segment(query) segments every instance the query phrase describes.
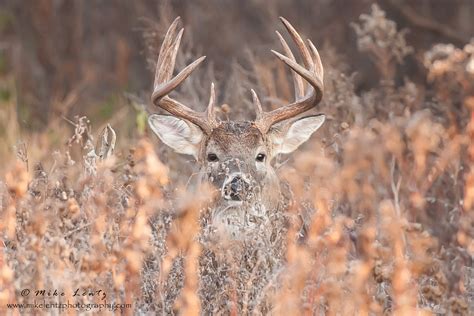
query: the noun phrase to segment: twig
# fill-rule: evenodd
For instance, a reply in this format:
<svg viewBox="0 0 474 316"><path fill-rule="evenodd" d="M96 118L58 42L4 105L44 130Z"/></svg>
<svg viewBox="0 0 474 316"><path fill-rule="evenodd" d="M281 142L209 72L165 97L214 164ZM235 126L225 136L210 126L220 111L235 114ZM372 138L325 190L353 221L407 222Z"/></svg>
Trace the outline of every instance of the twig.
<svg viewBox="0 0 474 316"><path fill-rule="evenodd" d="M91 225L93 223L91 222L89 223L87 223L71 231L70 231L64 235L64 238L66 238L70 236L76 232Z"/></svg>
<svg viewBox="0 0 474 316"><path fill-rule="evenodd" d="M402 179L401 175L400 174L397 181L395 185L395 171L396 161L395 157L392 157L390 170L391 178L391 187L394 199L395 209L397 213L397 220L400 222L402 218L400 203L399 196L400 187ZM403 227L402 234L402 238L405 254L407 253L407 240L404 228Z"/></svg>
<svg viewBox="0 0 474 316"><path fill-rule="evenodd" d="M61 118L72 125L72 126L76 126L77 124L65 116L63 115L61 115Z"/></svg>
<svg viewBox="0 0 474 316"><path fill-rule="evenodd" d="M399 193L401 182L401 177L400 175L396 184L395 183L395 174L395 166L396 164L395 157L392 157L391 164L390 172L391 174L391 187L394 198L395 206L398 218L399 217L401 216L401 210L399 200Z"/></svg>

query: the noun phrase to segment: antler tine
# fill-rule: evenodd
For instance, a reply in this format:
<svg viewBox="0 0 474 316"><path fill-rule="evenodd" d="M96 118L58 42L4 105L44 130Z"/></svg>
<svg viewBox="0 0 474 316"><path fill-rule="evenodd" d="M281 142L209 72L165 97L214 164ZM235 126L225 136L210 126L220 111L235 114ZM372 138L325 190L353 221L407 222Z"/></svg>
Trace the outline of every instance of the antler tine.
<svg viewBox="0 0 474 316"><path fill-rule="evenodd" d="M211 82L210 94L208 106L206 111L206 115L208 122L210 122L213 126L217 125L217 122L215 110L215 98L216 100L215 91L215 86L213 82Z"/></svg>
<svg viewBox="0 0 474 316"><path fill-rule="evenodd" d="M310 71L301 66L287 57L273 50L272 49L272 53L273 53L281 60L310 83L313 87L315 86L319 86L319 83L321 83L321 80L317 77L315 77L315 71Z"/></svg>
<svg viewBox="0 0 474 316"><path fill-rule="evenodd" d="M170 80L172 76L175 64L177 54L178 50L180 44L184 29L181 29L176 37L174 41L170 42L170 46L166 48L163 54L164 55L159 66L160 71L157 71L155 79L155 85Z"/></svg>
<svg viewBox="0 0 474 316"><path fill-rule="evenodd" d="M163 58L167 55L165 52L172 44L175 32L176 32L177 27L180 20L180 19L179 15L173 22L168 29L164 39L161 47L160 50L157 62L157 68L161 66L163 63ZM156 83L156 77L155 79L155 85Z"/></svg>
<svg viewBox="0 0 474 316"><path fill-rule="evenodd" d="M284 18L280 16L280 19L284 25L291 36L294 42L296 43L303 58L303 61L306 68L311 68L315 65L308 50L301 37L291 24Z"/></svg>
<svg viewBox="0 0 474 316"><path fill-rule="evenodd" d="M296 101L292 103L269 112L261 112L260 116L256 119L255 124L261 131L262 133L266 133L272 125L296 116L309 110L315 106L321 101L323 94L323 68L318 51L308 39L309 50L305 44L301 37L287 20L281 17L281 20L298 48L303 60L304 67L298 64L288 45L278 32L276 32L283 46L283 48L287 56L281 54L273 50L272 51L277 57L294 71L293 75L295 86L295 97ZM305 94L303 85L302 78L309 84L309 89Z"/></svg>
<svg viewBox="0 0 474 316"><path fill-rule="evenodd" d="M199 126L205 133L209 134L216 123L213 106L209 106L210 110L203 113L195 111L168 96L168 94L178 87L195 69L206 57L202 56L187 66L174 77L172 77L177 54L184 29L183 28L175 35L180 18L178 16L174 21L169 28L166 34L161 47L156 67L154 86L154 91L152 95L152 99L153 103L167 111L173 115L187 120ZM215 99L215 93L212 87L211 94L211 100Z"/></svg>
<svg viewBox="0 0 474 316"><path fill-rule="evenodd" d="M318 51L314 45L311 40L308 39L308 41L309 45L314 57L313 57L315 64L316 70L318 73L320 78L323 78L324 76L324 71L320 56Z"/></svg>
<svg viewBox="0 0 474 316"><path fill-rule="evenodd" d="M251 89L252 96L254 105L255 105L256 109L256 120L260 120L263 119L264 114L261 103L258 97L258 96L254 90L255 89Z"/></svg>
<svg viewBox="0 0 474 316"><path fill-rule="evenodd" d="M301 77L296 74L297 73L292 73L293 80L295 89L295 98L299 98L304 96L304 84ZM277 30L276 33L282 45L286 55L292 60L296 63L296 60L289 46L282 36Z"/></svg>

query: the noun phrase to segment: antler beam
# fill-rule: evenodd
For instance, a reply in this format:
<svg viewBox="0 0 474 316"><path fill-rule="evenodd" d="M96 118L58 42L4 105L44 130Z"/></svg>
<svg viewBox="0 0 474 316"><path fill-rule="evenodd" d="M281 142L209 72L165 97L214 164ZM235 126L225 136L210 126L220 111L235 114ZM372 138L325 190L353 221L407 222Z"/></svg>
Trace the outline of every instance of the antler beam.
<svg viewBox="0 0 474 316"><path fill-rule="evenodd" d="M205 133L210 134L212 130L217 124L214 108L215 95L213 83L211 86L211 93L208 107L205 112L198 112L193 110L179 102L169 97L168 94L179 86L195 69L206 57L202 56L186 67L174 77L172 77L174 69L177 54L184 29L176 30L181 17L177 17L168 29L160 50L156 67L154 86L154 91L152 95L152 102L175 116L189 121L199 126Z"/></svg>
<svg viewBox="0 0 474 316"><path fill-rule="evenodd" d="M323 94L323 68L319 54L312 42L308 40L308 48L301 37L289 22L281 16L280 19L289 33L298 48L303 60L304 67L298 64L292 52L287 43L278 31L276 32L283 47L286 56L273 50L272 51L279 59L292 69L293 79L295 87L295 97L296 101L292 103L269 112L263 112L260 102L255 92L252 90L253 98L257 113L254 124L261 130L262 134L267 133L271 126L277 123L296 116L309 110L314 107L321 101ZM305 93L304 84L303 79L309 84L309 89Z"/></svg>

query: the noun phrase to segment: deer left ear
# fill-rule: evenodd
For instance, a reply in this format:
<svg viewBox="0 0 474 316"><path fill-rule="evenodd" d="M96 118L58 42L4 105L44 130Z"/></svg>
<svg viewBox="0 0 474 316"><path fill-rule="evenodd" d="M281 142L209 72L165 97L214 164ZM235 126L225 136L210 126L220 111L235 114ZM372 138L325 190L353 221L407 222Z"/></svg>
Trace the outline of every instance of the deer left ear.
<svg viewBox="0 0 474 316"><path fill-rule="evenodd" d="M325 120L325 115L320 114L318 115L304 117L293 122L280 124L271 128L268 135L273 144L273 153L276 157L277 154L287 154L292 152L309 139L312 134L321 127Z"/></svg>
<svg viewBox="0 0 474 316"><path fill-rule="evenodd" d="M191 155L198 159L199 147L204 135L201 129L196 125L186 120L177 118L169 115L160 115L154 114L149 116L148 121L149 125L155 134L167 145L179 153Z"/></svg>

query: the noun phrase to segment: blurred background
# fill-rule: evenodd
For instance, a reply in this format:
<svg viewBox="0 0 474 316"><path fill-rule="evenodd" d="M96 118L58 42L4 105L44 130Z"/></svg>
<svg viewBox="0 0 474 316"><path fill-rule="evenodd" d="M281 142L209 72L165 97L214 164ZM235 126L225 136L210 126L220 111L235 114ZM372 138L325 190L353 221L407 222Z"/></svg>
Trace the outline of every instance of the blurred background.
<svg viewBox="0 0 474 316"><path fill-rule="evenodd" d="M206 55L221 92L218 98L223 102L228 102L222 88L232 89L229 84L235 61L244 66L248 64L250 54L274 60L268 48L280 48L273 30L281 28L277 17L283 15L320 48L336 52L347 66L345 73L356 73L354 84L356 91L367 90L381 79L370 59L357 49L357 35L350 23L357 22L360 15L369 11L372 4L377 3L396 24L399 29L407 29L406 41L415 51L406 58L403 72L398 72L397 81L407 76L415 82L424 81L426 70L422 63L421 51L427 50L437 43L452 43L457 46L467 43L474 34L474 2L470 0L437 1L427 0L406 1L402 0L358 1L333 0L269 1L257 0L235 1L226 0L196 1L159 1L153 0L119 1L48 0L28 1L1 0L0 11L0 97L2 102L15 99L15 109L21 131L28 132L44 129L52 119L62 116L70 118L77 114L86 115L96 124L110 119L125 105L124 92L134 93L148 103L152 83L154 48L158 46L166 28L175 16L181 16L185 27L184 46L194 55ZM7 127L1 126L0 137L5 137ZM126 120L127 115L122 115L117 121Z"/></svg>
<svg viewBox="0 0 474 316"><path fill-rule="evenodd" d="M173 198L177 192L190 199L189 191L175 189L187 186L197 168L191 158L175 154L152 137L146 125L147 113L159 111L150 103L155 63L165 32L176 16L181 16L185 31L176 63L176 72L203 54L208 58L172 96L198 110L206 106L211 81L216 82L220 119L253 119L254 113L249 90L254 87L267 110L293 101L290 71L271 54L269 49L282 50L274 31L278 30L289 39L278 18L284 15L305 38L310 38L320 52L325 71L325 96L316 110L327 114L327 123L291 158L276 159L274 167L291 188L294 215L304 228L312 226L309 238L325 242L303 245L292 241L299 254L293 256L294 261L315 257L300 266L288 264L290 280L326 281L321 291L340 315L354 307L347 302L347 293L358 295L353 306L364 306L376 314L396 306L419 307L437 314L470 315L474 309L474 288L472 284L474 249L474 0L272 0L115 1L93 0L0 0L0 155L8 186L0 185L0 199L13 205L0 215L0 230L9 231L9 239L18 239L18 256L30 249L46 261L70 263L69 256L56 260L59 253L42 253L34 242L25 243L18 231L29 237L35 229L45 249L52 249L41 225L14 229L20 211L39 222L56 217L65 202L80 215L63 215L69 224L47 226L72 252L78 249L75 239L88 240L89 232L74 229L71 239L70 227L86 227L98 217L119 218L128 228L128 201L138 192L154 192L152 198L138 196L138 201L147 203L147 215L162 216L161 207L176 211ZM114 158L96 168L97 157L93 144L108 123L118 133ZM11 267L23 278L14 282L25 287L54 275L46 269L43 275L24 272L23 266L33 266L42 260L28 262L12 261ZM100 263L116 262L105 257L101 243L104 226L95 229L98 243L73 256L77 263L86 255ZM148 248L148 240L143 239L143 248L127 253L132 259L142 254L158 257L164 254L164 236L154 234L155 248ZM139 280L140 259L134 268L122 275L124 280ZM94 263L84 268L92 283L97 281ZM115 249L126 249L120 232ZM169 170L161 181L153 171ZM147 292L152 303L155 291L154 284ZM111 269L104 264L99 270L106 276ZM277 305L291 306L277 296ZM70 275L83 279L72 266ZM171 308L179 290L167 304ZM181 238L195 240L193 236L183 234ZM65 276L60 282L76 282ZM303 286L300 299L307 297ZM316 301L297 306L312 306ZM137 285L134 295L141 295Z"/></svg>

